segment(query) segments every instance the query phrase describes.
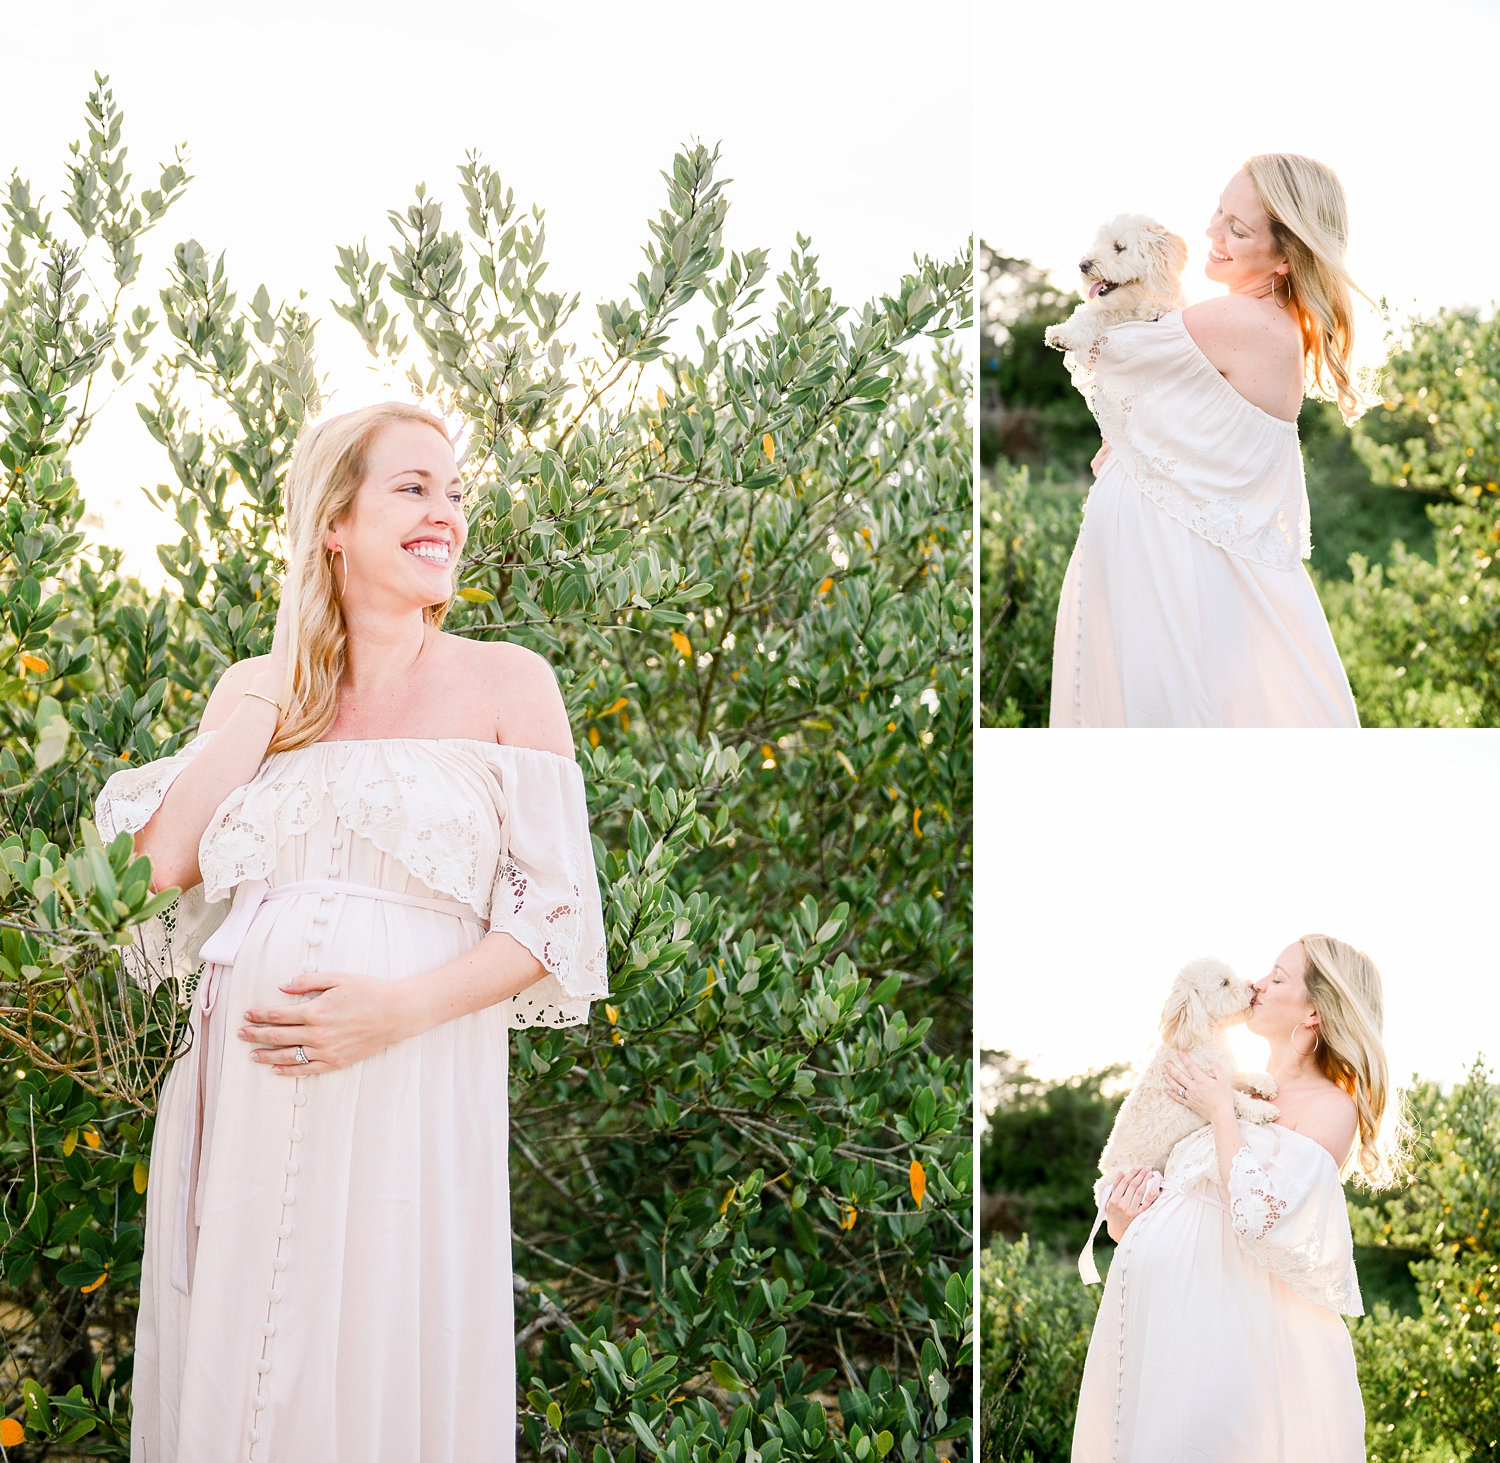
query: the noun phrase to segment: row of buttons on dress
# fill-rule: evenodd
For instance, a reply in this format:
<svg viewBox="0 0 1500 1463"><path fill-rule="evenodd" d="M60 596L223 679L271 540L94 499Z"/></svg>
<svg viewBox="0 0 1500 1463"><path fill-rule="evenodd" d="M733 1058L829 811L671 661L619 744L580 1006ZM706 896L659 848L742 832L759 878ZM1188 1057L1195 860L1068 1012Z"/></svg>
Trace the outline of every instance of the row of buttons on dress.
<svg viewBox="0 0 1500 1463"><path fill-rule="evenodd" d="M303 1077L293 1078L292 1104L296 1111L288 1135L289 1143L288 1154L284 1167L288 1182L281 1196L283 1211L276 1229L277 1243L272 1265L275 1274L267 1295L267 1318L261 1329L263 1338L261 1355L256 1364L258 1376L251 1404L256 1420L267 1404L263 1379L273 1369L268 1353L277 1328L271 1317L274 1306L284 1298L279 1276L288 1267L283 1248L294 1232L286 1210L295 1204L297 1195L294 1181L301 1169L295 1156L296 1146L304 1137L301 1112L308 1100ZM317 954L329 916L328 907L336 896L324 891L312 916L312 926L306 937L310 952L302 967L304 974L317 973ZM338 854L345 844L342 835L336 832L330 841L332 852L327 872L329 879L341 876ZM248 1433L251 1449L246 1463L254 1463L254 1447L261 1439L260 1429L252 1423Z"/></svg>

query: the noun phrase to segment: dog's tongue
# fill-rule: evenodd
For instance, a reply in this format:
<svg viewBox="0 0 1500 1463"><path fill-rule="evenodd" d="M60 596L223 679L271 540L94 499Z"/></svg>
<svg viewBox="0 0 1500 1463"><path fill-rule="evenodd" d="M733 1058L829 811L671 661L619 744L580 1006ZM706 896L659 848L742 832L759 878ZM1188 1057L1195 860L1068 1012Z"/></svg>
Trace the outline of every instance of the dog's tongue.
<svg viewBox="0 0 1500 1463"><path fill-rule="evenodd" d="M1104 281L1098 281L1091 286L1089 292L1089 299L1093 300L1104 286Z"/></svg>

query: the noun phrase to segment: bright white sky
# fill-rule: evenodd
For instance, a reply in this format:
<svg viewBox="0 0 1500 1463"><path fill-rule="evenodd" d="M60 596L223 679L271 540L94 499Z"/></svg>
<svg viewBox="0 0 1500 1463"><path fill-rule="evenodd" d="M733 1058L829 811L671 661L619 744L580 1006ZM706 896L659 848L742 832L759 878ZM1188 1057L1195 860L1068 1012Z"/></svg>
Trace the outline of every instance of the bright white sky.
<svg viewBox="0 0 1500 1463"><path fill-rule="evenodd" d="M1334 935L1370 953L1382 972L1386 1001L1386 1040L1393 1078L1457 1079L1482 1050L1493 1074L1500 1065L1500 946L1496 943L1492 806L1500 777L1500 731L1109 732L1054 735L986 730L976 734L976 1028L980 1046L1009 1050L1049 1079L1150 1055L1166 990L1179 966L1199 954L1216 954L1249 978L1260 978L1287 944L1309 931ZM1265 1044L1241 1031L1246 1065L1263 1065Z"/></svg>
<svg viewBox="0 0 1500 1463"><path fill-rule="evenodd" d="M1500 55L1500 0L1362 0L1280 0L1253 8L1208 9L1193 0L1158 0L1136 13L1099 0L1075 0L1064 7L982 4L979 19L984 138L993 140L994 157L980 158L976 231L991 246L1049 269L1058 285L1076 285L1076 264L1100 223L1120 212L1149 212L1185 238L1191 251L1184 284L1191 301L1218 291L1202 274L1208 248L1203 232L1221 190L1248 155L1278 151L1308 154L1332 166L1344 184L1351 214L1350 268L1371 298L1386 296L1398 314L1466 304L1484 307L1500 296L1500 262L1489 242L1500 235L1500 188L1495 187L1495 127L1480 124L1459 79L1479 57Z"/></svg>
<svg viewBox="0 0 1500 1463"><path fill-rule="evenodd" d="M469 147L481 151L522 205L546 209L552 290L582 293L574 337L585 341L597 327L596 302L626 297L666 187L659 175L685 141L723 142L720 175L731 178L727 247L772 249L767 299L799 231L809 236L836 299L853 307L898 285L914 254L956 255L972 229L973 107L961 59L973 39L971 0L932 0L919 19L901 0L765 0L753 7L698 6L657 16L601 0L559 6L450 0L429 12L384 0L182 6L80 0L62 23L51 6L19 7L5 19L9 64L0 98L0 171L16 167L49 197L58 220L67 144L82 135L83 106L95 69L108 73L124 114L136 186L154 186L156 163L187 141L194 183L150 240L142 277L156 294L173 243L195 236L212 255L227 248L230 277L243 300L264 280L275 302L306 288L341 408L385 394L352 330L334 316L336 246L368 237L374 257L388 258L387 208L407 205L419 180L444 201L447 226L461 226L455 171ZM116 399L75 460L94 510L108 513L108 540L132 551L126 567L159 583L151 545L172 526L137 491L171 471L126 400Z"/></svg>

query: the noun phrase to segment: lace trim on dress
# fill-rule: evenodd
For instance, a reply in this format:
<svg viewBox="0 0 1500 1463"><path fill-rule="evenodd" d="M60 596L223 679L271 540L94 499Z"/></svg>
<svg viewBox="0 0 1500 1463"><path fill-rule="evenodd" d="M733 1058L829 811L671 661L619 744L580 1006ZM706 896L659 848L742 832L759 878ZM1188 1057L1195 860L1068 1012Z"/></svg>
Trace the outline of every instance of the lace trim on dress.
<svg viewBox="0 0 1500 1463"><path fill-rule="evenodd" d="M130 980L151 992L164 980L175 981L177 1002L186 1004L204 966L199 953L203 943L221 923L228 909L227 901L209 902L200 883L181 894L170 906L134 929L132 944L122 950L122 960ZM201 731L172 754L137 767L124 767L108 778L95 803L95 826L106 843L122 832L137 833L151 820L176 778L215 733Z"/></svg>
<svg viewBox="0 0 1500 1463"><path fill-rule="evenodd" d="M1167 369L1156 371L1129 393L1112 388L1099 362L1111 336L1098 337L1084 360L1067 351L1064 363L1122 467L1145 495L1171 517L1211 543L1234 554L1282 570L1294 569L1311 554L1310 523L1305 486L1295 524L1282 507L1264 523L1247 525L1244 503L1229 492L1198 492L1190 484L1195 464L1190 454L1186 460L1141 448L1132 418L1162 391L1180 386L1180 378ZM1177 329L1187 335L1178 311L1158 322L1163 330L1175 319ZM1219 380L1228 392L1235 391L1220 375ZM1241 404L1256 412L1252 404L1239 397ZM1202 365L1213 371L1212 364L1201 358Z"/></svg>
<svg viewBox="0 0 1500 1463"><path fill-rule="evenodd" d="M1230 1177L1230 1220L1244 1247L1260 1266L1315 1304L1343 1314L1363 1314L1363 1307L1352 1259L1344 1244L1329 1243L1324 1226L1299 1225L1297 1239L1291 1242L1276 1234L1286 1215L1310 1201L1308 1193L1294 1190L1287 1176L1274 1177L1247 1145L1233 1156ZM1338 1187L1338 1204L1343 1205L1342 1188ZM1342 1216L1346 1240L1348 1219Z"/></svg>
<svg viewBox="0 0 1500 1463"><path fill-rule="evenodd" d="M314 827L329 799L350 831L367 838L429 888L463 901L528 948L549 974L505 1004L510 1026L571 1025L587 1020L590 1001L608 994L606 952L581 772L572 760L532 749L457 739L431 741L394 738L321 742L269 756L255 779L226 798L201 842L199 863L209 893L271 874L283 842Z"/></svg>
<svg viewBox="0 0 1500 1463"><path fill-rule="evenodd" d="M461 900L528 948L549 973L505 1004L510 1026L571 1025L587 1021L590 1001L608 994L607 955L582 775L573 760L535 750L459 739L390 739L323 742L266 757L257 776L224 799L199 844L201 880L144 931L138 979L184 978L202 969L196 952L227 911L227 896L244 881L271 877L283 843L314 828L330 799L350 831L366 838L433 891ZM187 761L214 733L207 731L173 757L115 774L100 795L98 823L103 836L144 826ZM183 912L192 917L191 973L181 970ZM222 901L207 913L206 901Z"/></svg>

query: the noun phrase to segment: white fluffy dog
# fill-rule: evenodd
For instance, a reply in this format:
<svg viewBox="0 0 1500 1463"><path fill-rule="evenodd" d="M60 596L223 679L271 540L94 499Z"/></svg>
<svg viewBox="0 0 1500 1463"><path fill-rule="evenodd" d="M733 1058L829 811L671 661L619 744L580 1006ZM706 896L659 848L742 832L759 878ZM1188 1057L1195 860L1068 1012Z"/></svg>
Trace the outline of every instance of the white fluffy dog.
<svg viewBox="0 0 1500 1463"><path fill-rule="evenodd" d="M1124 1170L1140 1166L1156 1171L1147 1184L1147 1195L1156 1191L1169 1154L1180 1140L1205 1125L1203 1118L1169 1097L1165 1063L1188 1054L1201 1069L1211 1065L1221 1071L1234 1072L1234 1064L1225 1033L1229 1027L1242 1023L1249 1015L1253 987L1222 961L1208 957L1193 960L1176 975L1161 1017L1162 1044L1154 1053L1144 1073L1122 1105L1100 1159L1101 1176L1094 1190L1099 1210L1095 1233L1103 1219L1107 1193ZM1268 1100L1276 1096L1276 1082L1266 1072L1234 1074L1236 1117L1266 1124L1279 1118L1279 1110ZM1092 1259L1092 1234L1078 1263L1085 1283L1098 1283L1099 1276Z"/></svg>
<svg viewBox="0 0 1500 1463"><path fill-rule="evenodd" d="M1162 1045L1154 1053L1146 1069L1120 1109L1100 1161L1100 1192L1124 1170L1139 1166L1161 1171L1177 1142L1205 1124L1203 1118L1170 1098L1164 1069L1168 1061L1188 1054L1201 1069L1211 1065L1221 1071L1233 1072L1234 1063L1225 1032L1248 1018L1253 986L1216 958L1200 958L1183 967L1175 978L1162 1013L1161 1026ZM1269 1100L1277 1093L1275 1080L1263 1072L1234 1075L1236 1117L1259 1123L1275 1122L1280 1112Z"/></svg>
<svg viewBox="0 0 1500 1463"><path fill-rule="evenodd" d="M1155 320L1186 303L1180 279L1188 255L1185 241L1145 214L1122 214L1100 228L1090 252L1078 265L1085 282L1087 297L1065 322L1047 327L1045 343L1060 350L1086 353L1109 326L1123 320Z"/></svg>

